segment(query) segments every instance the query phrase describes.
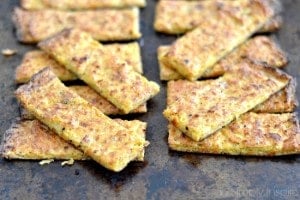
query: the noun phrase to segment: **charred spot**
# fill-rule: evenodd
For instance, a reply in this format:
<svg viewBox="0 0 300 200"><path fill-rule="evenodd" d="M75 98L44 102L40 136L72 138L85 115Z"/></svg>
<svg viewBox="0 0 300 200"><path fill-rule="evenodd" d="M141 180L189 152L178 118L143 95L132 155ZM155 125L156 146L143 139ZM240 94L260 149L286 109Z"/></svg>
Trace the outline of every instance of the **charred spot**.
<svg viewBox="0 0 300 200"><path fill-rule="evenodd" d="M190 130L189 129L188 126L185 127L186 131Z"/></svg>
<svg viewBox="0 0 300 200"><path fill-rule="evenodd" d="M87 60L87 56L82 56L84 57L78 57L80 58L74 57L73 56L72 61L77 62L79 64L81 64Z"/></svg>
<svg viewBox="0 0 300 200"><path fill-rule="evenodd" d="M279 134L275 133L269 133L270 137L275 140L278 141L282 140L281 139L281 136Z"/></svg>
<svg viewBox="0 0 300 200"><path fill-rule="evenodd" d="M217 9L219 10L223 9L224 5L223 3L219 2L217 2L216 5Z"/></svg>
<svg viewBox="0 0 300 200"><path fill-rule="evenodd" d="M65 127L64 128L63 126L62 131L65 131Z"/></svg>
<svg viewBox="0 0 300 200"><path fill-rule="evenodd" d="M76 176L80 174L80 173L78 169L76 169L74 173Z"/></svg>
<svg viewBox="0 0 300 200"><path fill-rule="evenodd" d="M87 136L86 134L82 140L83 142L88 143L89 143L89 141L88 134Z"/></svg>
<svg viewBox="0 0 300 200"><path fill-rule="evenodd" d="M185 64L189 64L190 60L189 62L189 59L185 59L183 60Z"/></svg>
<svg viewBox="0 0 300 200"><path fill-rule="evenodd" d="M198 10L202 10L203 8L203 6L199 4L194 7Z"/></svg>

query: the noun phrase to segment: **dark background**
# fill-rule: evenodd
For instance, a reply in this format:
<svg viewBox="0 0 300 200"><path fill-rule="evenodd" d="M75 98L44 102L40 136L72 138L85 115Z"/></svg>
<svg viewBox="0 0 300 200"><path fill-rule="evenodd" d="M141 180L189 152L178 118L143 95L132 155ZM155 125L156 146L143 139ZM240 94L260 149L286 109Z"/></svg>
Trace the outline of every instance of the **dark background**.
<svg viewBox="0 0 300 200"><path fill-rule="evenodd" d="M85 161L77 162L72 166L61 167L58 161L45 166L39 166L38 162L28 161L9 161L0 159L0 199L104 199L108 198L123 199L228 199L236 198L249 199L299 199L300 193L300 156L290 156L271 158L243 157L219 156L170 152L167 145L167 123L161 114L166 104L166 84L160 82L156 51L157 47L162 44L169 44L176 38L155 33L153 26L155 0L148 0L148 6L141 11L141 28L143 35L141 41L145 76L161 84L161 92L148 103L149 113L130 117L139 119L148 122L147 137L151 144L146 151L146 163L133 163L120 173L114 173L107 170L92 161ZM18 5L18 0L0 0L0 49L9 48L18 50L17 55L10 57L0 56L0 80L1 87L0 98L0 138L11 123L19 116L18 105L13 93L16 88L14 81L14 70L21 60L23 53L36 47L28 45L23 45L17 42L11 20L12 8ZM300 73L300 0L282 0L285 8L283 16L285 21L283 28L275 35L281 45L289 54L290 63L286 71L290 74L298 78ZM297 92L299 99L299 88Z"/></svg>

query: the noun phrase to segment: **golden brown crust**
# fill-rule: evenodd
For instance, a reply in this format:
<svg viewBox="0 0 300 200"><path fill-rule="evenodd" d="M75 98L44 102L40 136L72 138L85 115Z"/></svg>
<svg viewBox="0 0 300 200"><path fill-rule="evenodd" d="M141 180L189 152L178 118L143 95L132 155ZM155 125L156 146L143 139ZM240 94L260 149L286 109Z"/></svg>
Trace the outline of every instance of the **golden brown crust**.
<svg viewBox="0 0 300 200"><path fill-rule="evenodd" d="M80 10L89 9L108 8L119 8L136 6L141 7L145 7L146 5L146 0L21 0L20 5L25 9L31 10L50 9L71 10Z"/></svg>
<svg viewBox="0 0 300 200"><path fill-rule="evenodd" d="M262 113L283 113L294 112L298 104L296 97L296 92L295 90L296 82L293 78L288 85L284 88L278 92L272 95L264 102L255 107L251 112ZM177 81L172 81L168 82L167 91L167 106L172 104L180 98L188 93L192 94L193 90L201 89L205 84L209 84L212 80L208 80L199 82L191 82L184 80Z"/></svg>
<svg viewBox="0 0 300 200"><path fill-rule="evenodd" d="M201 153L238 155L257 156L276 156L292 154L300 154L300 140L299 121L295 113L275 114L258 114L249 112L243 115L238 119L209 137L199 142L194 141L187 137L170 123L169 128L169 135L168 142L170 148L177 151Z"/></svg>
<svg viewBox="0 0 300 200"><path fill-rule="evenodd" d="M31 121L19 121L15 123L5 132L3 141L0 147L0 152L2 156L7 159L15 159L38 160L50 159L63 160L67 160L71 159L78 160L82 160L91 159L86 156L79 150L61 138L47 127L37 120L33 120ZM132 121L128 121L117 119L115 121L119 123L126 128L132 131L132 133L140 136L145 138L146 123L136 120ZM141 151L141 154L137 158L138 161L144 161L144 151Z"/></svg>
<svg viewBox="0 0 300 200"><path fill-rule="evenodd" d="M9 159L34 159L38 160L49 159L68 159L72 158L75 160L84 160L88 158L81 151L77 149L72 145L66 142L56 134L47 127L39 122L37 119L32 121L28 121L18 122L14 124L5 132L3 141L1 147L1 153L2 157Z"/></svg>
<svg viewBox="0 0 300 200"><path fill-rule="evenodd" d="M126 114L127 113L144 103L159 92L159 86L155 82L149 81L142 75L132 70L132 67L105 49L103 45L94 40L89 34L76 29L66 29L58 34L40 43L39 46L48 53L60 63L75 74L101 95L112 103Z"/></svg>
<svg viewBox="0 0 300 200"><path fill-rule="evenodd" d="M283 24L283 18L279 15L277 15L274 17L265 24L263 28L258 32L262 33L269 33L278 31L282 26Z"/></svg>
<svg viewBox="0 0 300 200"><path fill-rule="evenodd" d="M203 74L221 59L229 53L236 47L245 41L249 37L258 30L269 20L270 20L274 13L263 1L257 0L246 0L242 1L227 1L231 4L238 4L234 7L223 4L219 8L219 12L210 15L209 17L203 18L202 22L194 29L174 42L166 56L162 59L166 59L170 66L186 78L190 80L195 80L203 76ZM239 3L242 2L247 9L242 9Z"/></svg>
<svg viewBox="0 0 300 200"><path fill-rule="evenodd" d="M65 81L69 81L77 79L76 75L73 74L73 73L66 69L49 56L48 54L42 51L36 50L28 52L24 55L24 56L20 65L16 67L15 75L15 79L16 83L25 83L29 81L34 74L38 72L42 69L46 67L50 67L53 72L58 76L60 80Z"/></svg>
<svg viewBox="0 0 300 200"><path fill-rule="evenodd" d="M107 100L101 96L95 91L89 87L87 86L70 86L69 88L76 92L78 94L83 98L96 107L105 114L108 115L123 115L124 113L122 111L112 104ZM137 108L131 111L130 113L146 113L147 111L147 107L146 103L144 103Z"/></svg>
<svg viewBox="0 0 300 200"><path fill-rule="evenodd" d="M257 36L251 39L250 39L240 46L238 47L225 57L213 66L210 70L206 71L203 75L204 78L214 78L224 74L224 73L232 68L236 63L243 62L244 59L248 59L254 62L263 63L266 65L279 68L282 68L286 66L288 62L287 56L277 43L272 39L268 37L264 36ZM173 80L184 79L181 75L170 67L167 61L162 58L166 55L169 50L170 46L160 46L158 49L158 57L160 69L160 76L161 80Z"/></svg>
<svg viewBox="0 0 300 200"><path fill-rule="evenodd" d="M46 68L34 76L30 83L19 87L15 93L17 98L24 107L37 118L57 133L61 137L83 151L87 155L108 169L115 171L121 171L131 161L137 158L144 149L147 143L143 137L139 137L116 122L104 115L103 113L83 99L73 91L63 85L60 81L50 69Z"/></svg>
<svg viewBox="0 0 300 200"><path fill-rule="evenodd" d="M291 78L282 72L274 68L257 65L253 63L243 63L244 66L238 67L219 78L208 82L191 82L191 85L196 83L199 84L199 88L192 88L183 92L183 95L174 102L168 105L167 109L164 112L164 116L178 128L188 136L196 141L202 140L221 128L228 124L243 113L247 112L268 99L273 94L277 92L286 86ZM238 79L237 77L243 77Z"/></svg>
<svg viewBox="0 0 300 200"><path fill-rule="evenodd" d="M296 108L298 105L298 101L296 95L296 80L292 79L289 84L285 88L274 94L266 101L261 104L257 106L252 110L253 112L262 113L281 113L294 112Z"/></svg>
<svg viewBox="0 0 300 200"><path fill-rule="evenodd" d="M25 54L20 65L16 69L15 75L15 79L16 83L24 83L28 82L33 75L45 67L50 67L53 72L58 76L60 80L65 81L70 81L78 78L72 73L64 67L58 63L46 53L38 50L33 50L35 51L30 51ZM140 73L143 72L141 56L140 48L138 42L131 42L133 43L119 44L114 44L104 45L105 48L113 54L118 56L119 59L124 61L129 65L133 67L134 70Z"/></svg>
<svg viewBox="0 0 300 200"><path fill-rule="evenodd" d="M76 93L91 104L97 108L106 115L124 115L124 113L96 92L94 90L87 86L82 86L77 85L73 86L68 87L76 92ZM20 110L21 118L24 119L34 119L34 116L31 114L25 109L21 107ZM147 111L147 107L146 103L145 103L130 112L131 113L146 113Z"/></svg>
<svg viewBox="0 0 300 200"><path fill-rule="evenodd" d="M79 11L75 12L67 11L50 10L32 11L28 11L16 8L13 14L13 21L16 27L18 40L25 43L35 43L45 39L59 32L65 28L74 27L89 33L97 40L104 41L112 41L131 40L140 38L141 34L139 30L139 10L136 8L130 8L118 10L111 9L88 11Z"/></svg>
<svg viewBox="0 0 300 200"><path fill-rule="evenodd" d="M154 24L154 27L156 31L168 34L182 34L195 28L196 28L199 23L201 23L202 19L205 19L210 16L215 12L219 11L218 7L223 4L229 4L226 6L233 6L229 1L219 0L201 1L197 1L175 0L177 1L169 0L162 0L157 3L156 8L156 12ZM264 26L259 32L272 32L277 31L281 27L282 23L282 19L277 15ZM245 6L242 1L237 1L238 5L239 3L241 8Z"/></svg>

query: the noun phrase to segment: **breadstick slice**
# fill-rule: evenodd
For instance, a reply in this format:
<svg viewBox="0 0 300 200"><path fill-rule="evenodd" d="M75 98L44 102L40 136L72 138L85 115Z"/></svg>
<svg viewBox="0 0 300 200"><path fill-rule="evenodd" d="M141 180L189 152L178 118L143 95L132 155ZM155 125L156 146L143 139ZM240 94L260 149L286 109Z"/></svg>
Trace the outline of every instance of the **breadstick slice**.
<svg viewBox="0 0 300 200"><path fill-rule="evenodd" d="M135 109L157 94L159 91L159 86L155 82L149 81L143 76L132 69L132 66L119 59L117 55L114 55L101 44L93 39L89 34L76 29L66 29L58 34L38 44L42 49L75 74L101 95L112 103L126 114Z"/></svg>
<svg viewBox="0 0 300 200"><path fill-rule="evenodd" d="M199 142L194 141L187 137L178 129L170 123L169 126L169 134L168 141L170 149L177 151L198 153L219 154L237 155L256 156L277 156L295 154L300 154L300 140L299 121L295 113L274 114L262 113L259 114L250 112L243 115L227 126L219 130L214 134L207 138Z"/></svg>
<svg viewBox="0 0 300 200"><path fill-rule="evenodd" d="M100 111L82 98L78 94L66 87L62 83L49 68L46 68L35 75L29 83L18 88L15 93L22 106L35 116L35 117L46 125L62 138L71 143L77 148L81 150L88 156L103 166L113 171L118 172L125 168L130 161L137 159L147 144L143 137L138 136L105 115Z"/></svg>
<svg viewBox="0 0 300 200"><path fill-rule="evenodd" d="M187 89L183 92L184 94L173 103L169 105L164 112L164 116L178 128L193 140L199 141L204 139L243 114L251 110L258 105L266 101L272 95L284 88L290 82L291 78L286 74L274 68L262 66L251 63L242 63L243 66L224 74L224 76L208 82L193 82L199 84L198 88L191 89Z"/></svg>

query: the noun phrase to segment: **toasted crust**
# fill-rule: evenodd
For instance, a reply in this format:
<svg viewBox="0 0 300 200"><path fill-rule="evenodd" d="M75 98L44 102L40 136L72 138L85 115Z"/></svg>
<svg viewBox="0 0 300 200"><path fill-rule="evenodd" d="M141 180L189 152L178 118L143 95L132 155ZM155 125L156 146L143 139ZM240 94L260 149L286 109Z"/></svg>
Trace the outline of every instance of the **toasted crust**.
<svg viewBox="0 0 300 200"><path fill-rule="evenodd" d="M252 109L252 112L263 113L283 113L294 112L298 104L296 97L296 93L295 89L296 83L293 78L288 85L284 88L278 92L272 95L264 102ZM168 82L167 91L167 106L168 106L174 103L183 96L187 94L187 93L191 93L195 90L201 89L205 84L210 84L211 80L209 80L198 82L191 82L184 80L177 81L172 81Z"/></svg>
<svg viewBox="0 0 300 200"><path fill-rule="evenodd" d="M222 0L198 1L194 1L178 0L174 1L170 0L162 0L157 3L156 8L156 12L154 24L154 27L156 31L168 34L182 34L195 28L201 23L202 19L206 19L207 16L211 15L215 12L218 12L220 5L228 3L228 6L233 6L230 2ZM278 30L282 25L282 18L278 15L265 24L259 32L273 32ZM245 6L242 1L237 1L241 7Z"/></svg>
<svg viewBox="0 0 300 200"><path fill-rule="evenodd" d="M16 69L15 75L15 79L16 83L24 83L28 82L33 75L45 67L50 67L53 72L58 76L60 80L65 81L69 81L77 79L76 75L75 75L58 63L46 53L38 50L33 50L35 51L30 51L25 54L21 63ZM143 73L141 54L139 45L136 41L131 43L123 44L116 44L104 45L107 50L111 52L115 55L118 55L119 59L124 61L129 65L133 67L134 70L140 73Z"/></svg>
<svg viewBox="0 0 300 200"><path fill-rule="evenodd" d="M245 114L227 126L221 129L214 134L202 141L198 142L192 140L186 136L172 125L169 125L169 133L168 142L170 148L177 151L201 153L238 155L259 156L276 156L292 154L300 154L300 138L299 123L296 114L289 113L281 114L258 114L249 112Z"/></svg>
<svg viewBox="0 0 300 200"><path fill-rule="evenodd" d="M21 83L27 83L31 78L31 77L42 69L46 67L50 67L53 72L58 76L60 80L64 81L68 81L75 80L78 78L73 73L66 69L49 56L48 54L42 51L36 50L32 51L30 51L25 54L20 65L16 67L15 75L15 79L16 83L20 84Z"/></svg>
<svg viewBox="0 0 300 200"><path fill-rule="evenodd" d="M70 86L69 88L76 92L78 94L83 98L96 107L105 114L108 115L123 115L124 113L119 109L104 98L101 96L96 92L94 90L87 86ZM146 113L147 111L147 107L146 103L144 103L137 108L131 111L130 113Z"/></svg>
<svg viewBox="0 0 300 200"><path fill-rule="evenodd" d="M292 79L288 85L283 89L276 93L271 96L268 100L257 106L252 110L253 112L262 113L281 113L294 112L295 110L298 105L298 101L296 95L296 80Z"/></svg>
<svg viewBox="0 0 300 200"><path fill-rule="evenodd" d="M74 85L76 86L70 86L69 88L76 92L76 93L91 104L97 108L106 115L124 115L124 113L96 92L92 89L90 87L86 86ZM25 109L24 108L20 108L20 112L22 120L23 119L34 119L35 117ZM146 103L143 104L129 113L146 113L147 111L147 107Z"/></svg>
<svg viewBox="0 0 300 200"><path fill-rule="evenodd" d="M251 63L243 63L243 66L228 72L223 76L215 80L208 82L192 82L191 85L196 83L200 85L196 89L192 87L185 90L180 98L168 106L163 115L178 128L188 136L196 141L202 140L221 128L228 124L236 118L252 109L256 106L267 100L271 95L277 92L286 86L291 78L287 75L274 68L261 66ZM242 77L239 79L236 77Z"/></svg>
<svg viewBox="0 0 300 200"><path fill-rule="evenodd" d="M104 41L110 41L133 40L141 37L141 34L139 30L139 10L136 8L130 8L119 10L110 9L89 11L79 11L75 12L67 11L50 10L32 11L28 11L16 8L13 13L13 21L16 27L18 40L25 43L35 43L45 39L59 32L65 28L74 27L89 33L97 40Z"/></svg>
<svg viewBox="0 0 300 200"><path fill-rule="evenodd" d="M249 37L263 26L274 14L273 10L260 0L243 0L239 1L228 1L229 4L238 4L234 7L225 5L225 4L219 7L220 11L207 17L203 18L202 22L196 28L174 42L169 51L163 58L168 62L170 66L186 78L190 80L195 80L203 76L203 74L222 58L229 53L236 47L245 41ZM244 5L246 9L240 8L240 2Z"/></svg>
<svg viewBox="0 0 300 200"><path fill-rule="evenodd" d="M63 160L67 160L71 159L78 160L85 160L90 158L84 155L82 151L79 150L72 145L68 143L47 127L37 120L30 121L20 121L15 123L5 132L3 140L0 149L1 156L7 159L16 159L39 160L50 159ZM146 123L136 120L132 121L128 121L116 119L115 121L119 123L126 128L132 131L132 133L140 136L145 138ZM144 161L144 153L142 150L137 158L138 161Z"/></svg>
<svg viewBox="0 0 300 200"><path fill-rule="evenodd" d="M139 137L116 122L104 115L103 113L83 99L72 90L64 86L50 69L46 68L34 76L30 83L19 87L15 93L17 98L24 107L37 118L57 133L61 137L83 151L87 155L108 169L115 171L121 171L131 161L137 158L144 149L147 144L144 138Z"/></svg>
<svg viewBox="0 0 300 200"><path fill-rule="evenodd" d="M94 9L101 8L119 8L136 6L141 7L145 7L146 5L146 0L93 0L21 0L20 5L25 9L31 10L50 9L72 10Z"/></svg>
<svg viewBox="0 0 300 200"><path fill-rule="evenodd" d="M279 15L277 15L274 17L265 24L264 27L258 32L265 33L269 33L278 31L282 26L283 24L283 18Z"/></svg>
<svg viewBox="0 0 300 200"><path fill-rule="evenodd" d="M126 114L135 109L159 92L159 86L155 82L149 81L144 77L138 73L132 70L132 67L104 48L103 45L94 40L90 35L76 29L67 29L53 37L40 43L39 46L48 53L60 63L75 74L100 94L112 103Z"/></svg>
<svg viewBox="0 0 300 200"><path fill-rule="evenodd" d="M206 71L203 75L204 78L213 78L222 75L227 71L231 69L234 64L241 62L245 59L251 60L255 62L262 63L269 66L280 68L282 68L286 66L288 62L287 56L277 43L272 39L268 37L264 36L256 36L235 49L229 54L224 58L214 65L210 70ZM160 71L160 76L161 80L171 80L184 79L181 75L170 67L168 63L163 58L169 50L170 46L160 46L158 49L158 56Z"/></svg>

